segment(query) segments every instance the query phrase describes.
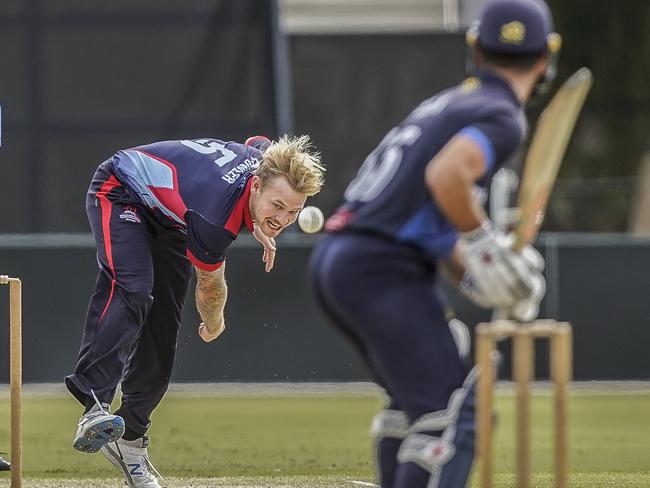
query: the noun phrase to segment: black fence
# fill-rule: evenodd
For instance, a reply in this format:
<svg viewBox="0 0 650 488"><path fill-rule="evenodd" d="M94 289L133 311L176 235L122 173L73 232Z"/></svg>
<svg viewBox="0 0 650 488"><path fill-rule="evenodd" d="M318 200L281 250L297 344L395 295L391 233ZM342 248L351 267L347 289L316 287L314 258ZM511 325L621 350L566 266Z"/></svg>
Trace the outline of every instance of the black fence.
<svg viewBox="0 0 650 488"><path fill-rule="evenodd" d="M459 81L465 73L465 45L462 33L292 35L289 40L278 32L278 0L138 0L56 0L3 0L0 4L0 99L4 124L3 144L0 150L0 176L4 184L0 215L0 232L86 232L88 228L83 210L84 194L96 165L121 148L167 138L212 137L240 140L253 133L277 134L288 130L311 135L329 169L326 188L314 202L331 212L361 162L389 129L423 99ZM625 231L637 189L635 179L642 156L648 150L649 96L646 64L633 61L648 58L645 23L650 4L644 0L589 2L551 0L558 27L564 38L558 82L582 65L592 68L596 81L571 141L544 229L558 231ZM547 97L531 108L532 120L545 104ZM584 23L584 11L591 11L590 22Z"/></svg>
<svg viewBox="0 0 650 488"><path fill-rule="evenodd" d="M263 272L260 250L255 242L242 237L230 251L228 261L229 298L226 313L228 327L226 333L214 343L206 344L197 337L198 318L190 291L184 312L174 381L353 381L370 379L364 366L345 341L327 323L315 305L304 274L314 238L292 234L281 241L274 271L269 274ZM617 236L547 234L538 241L547 261L548 294L542 308L542 316L571 321L575 332L575 379L650 379L650 360L646 350L650 340L650 303L646 296L650 286L650 241ZM96 275L95 251L88 235L14 237L0 235L0 269L3 274L15 274L24 280L24 378L27 383L59 381L74 368L86 308ZM486 312L471 306L454 294L450 294L458 315L472 325L489 317ZM0 289L0 358L8 355L8 328L7 293ZM547 348L541 344L538 348L538 370L541 377L547 374ZM8 381L7 360L0 363L0 382Z"/></svg>
<svg viewBox="0 0 650 488"><path fill-rule="evenodd" d="M4 183L1 207L0 232L51 231L63 232L88 231L83 208L84 195L96 166L119 149L157 140L204 137L241 140L256 132L273 136L286 129L288 101L279 96L288 74L278 30L277 7L275 0L204 0L143 0L136 2L121 0L80 1L4 0L0 3L0 100L3 110L4 133L0 157L0 174Z"/></svg>
<svg viewBox="0 0 650 488"><path fill-rule="evenodd" d="M0 211L0 232L84 232L88 230L83 204L88 183L97 165L119 149L156 140L201 137L241 140L253 133L275 135L287 131L310 134L328 168L327 188L313 201L328 213L338 204L344 189L365 157L389 129L422 100L463 79L465 48L462 34L296 35L288 39L279 33L276 0L160 1L101 0L96 2L25 0L8 0L0 4L0 57L5 68L0 70L0 94L5 128L0 156L0 174L6 183Z"/></svg>

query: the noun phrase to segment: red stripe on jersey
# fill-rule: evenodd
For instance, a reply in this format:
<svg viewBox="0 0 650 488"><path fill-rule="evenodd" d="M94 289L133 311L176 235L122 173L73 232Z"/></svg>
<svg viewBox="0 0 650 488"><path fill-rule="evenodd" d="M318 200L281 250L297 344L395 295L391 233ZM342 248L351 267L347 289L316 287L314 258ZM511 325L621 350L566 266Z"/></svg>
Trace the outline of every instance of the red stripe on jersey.
<svg viewBox="0 0 650 488"><path fill-rule="evenodd" d="M170 162L147 152L138 149L136 150L147 156L160 162L169 167L173 175L173 189L149 186L149 188L152 192L165 206L169 210L175 214L179 219L185 223L184 217L187 210L187 208L179 193L179 187L176 169L174 165Z"/></svg>
<svg viewBox="0 0 650 488"><path fill-rule="evenodd" d="M252 233L253 229L253 222L249 206L251 188L253 177L249 177L249 178L243 193L236 203L224 227L228 231L237 236L242 226L242 222L245 223L248 228Z"/></svg>
<svg viewBox="0 0 650 488"><path fill-rule="evenodd" d="M213 264L204 263L194 256L192 252L188 249L186 249L186 255L192 264L200 269L207 271L214 271L218 269L223 265L224 261Z"/></svg>
<svg viewBox="0 0 650 488"><path fill-rule="evenodd" d="M105 252L109 269L112 275L111 290L108 300L102 313L99 320L100 323L107 310L112 299L116 282L116 275L113 262L111 236L110 231L110 221L112 213L112 203L107 197L113 188L121 186L118 180L112 176L103 183L96 195L100 203L102 224L102 230Z"/></svg>

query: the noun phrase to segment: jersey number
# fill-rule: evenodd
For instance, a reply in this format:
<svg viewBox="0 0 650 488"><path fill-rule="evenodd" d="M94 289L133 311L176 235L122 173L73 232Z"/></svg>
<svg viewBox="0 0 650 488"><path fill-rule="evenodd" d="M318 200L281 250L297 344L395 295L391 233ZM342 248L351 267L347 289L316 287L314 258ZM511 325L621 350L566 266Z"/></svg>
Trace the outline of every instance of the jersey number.
<svg viewBox="0 0 650 488"><path fill-rule="evenodd" d="M393 128L384 138L374 151L366 158L357 175L345 191L345 200L354 201L367 202L376 198L390 182L395 175L403 159L403 147L412 145L421 135L421 128L415 125Z"/></svg>
<svg viewBox="0 0 650 488"><path fill-rule="evenodd" d="M228 149L219 141L212 139L197 139L193 140L185 140L179 141L184 145L202 154L211 154L219 152L222 154L218 158L214 160L214 163L221 167L236 158L236 154L232 151Z"/></svg>

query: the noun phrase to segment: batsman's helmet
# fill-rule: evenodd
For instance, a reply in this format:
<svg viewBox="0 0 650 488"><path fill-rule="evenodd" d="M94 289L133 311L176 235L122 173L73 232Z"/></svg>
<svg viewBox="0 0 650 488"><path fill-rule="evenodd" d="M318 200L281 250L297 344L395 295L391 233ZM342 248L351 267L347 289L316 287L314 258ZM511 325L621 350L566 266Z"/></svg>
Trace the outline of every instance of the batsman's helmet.
<svg viewBox="0 0 650 488"><path fill-rule="evenodd" d="M556 75L557 58L561 45L561 36L554 31L551 13L544 0L488 0L483 10L479 20L471 25L466 34L466 40L471 52L469 56L474 56L474 49L477 45L481 50L492 53L510 56L526 56L548 54L549 60L546 72L538 87L538 93L546 90Z"/></svg>

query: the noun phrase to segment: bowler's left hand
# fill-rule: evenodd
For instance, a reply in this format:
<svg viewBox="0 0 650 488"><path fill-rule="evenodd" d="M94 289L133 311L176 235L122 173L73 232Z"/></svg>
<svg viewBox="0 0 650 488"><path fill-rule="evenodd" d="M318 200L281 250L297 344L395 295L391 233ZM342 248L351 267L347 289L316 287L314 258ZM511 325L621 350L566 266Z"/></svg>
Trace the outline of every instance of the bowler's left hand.
<svg viewBox="0 0 650 488"><path fill-rule="evenodd" d="M257 224L254 224L253 236L263 245L264 249L262 261L265 263L265 271L270 272L273 267L275 256L276 251L276 247L275 240L265 235Z"/></svg>

